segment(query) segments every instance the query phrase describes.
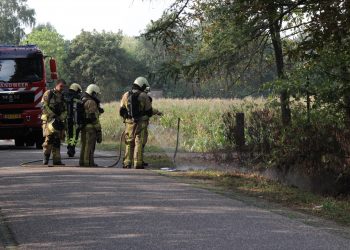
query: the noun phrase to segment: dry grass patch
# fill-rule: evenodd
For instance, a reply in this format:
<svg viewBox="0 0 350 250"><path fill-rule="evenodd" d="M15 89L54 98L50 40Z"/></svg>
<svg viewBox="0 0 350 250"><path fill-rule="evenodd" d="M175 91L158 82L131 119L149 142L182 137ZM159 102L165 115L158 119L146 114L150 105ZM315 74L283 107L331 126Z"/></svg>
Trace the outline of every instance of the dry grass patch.
<svg viewBox="0 0 350 250"><path fill-rule="evenodd" d="M148 145L156 149L161 149L164 151L173 151L176 143L176 135L177 119L181 117L180 151L201 152L206 152L223 149L227 142L224 135L224 129L222 120L222 116L224 112L229 110L233 106L243 110L247 107L256 106L262 106L266 103L266 99L258 98L256 99L250 98L244 99L154 99L154 107L160 110L164 113L164 117L153 117L149 128L150 134ZM104 143L109 144L116 144L124 128L123 122L119 115L119 103L113 102L104 105L105 112L101 117L101 124L103 129Z"/></svg>

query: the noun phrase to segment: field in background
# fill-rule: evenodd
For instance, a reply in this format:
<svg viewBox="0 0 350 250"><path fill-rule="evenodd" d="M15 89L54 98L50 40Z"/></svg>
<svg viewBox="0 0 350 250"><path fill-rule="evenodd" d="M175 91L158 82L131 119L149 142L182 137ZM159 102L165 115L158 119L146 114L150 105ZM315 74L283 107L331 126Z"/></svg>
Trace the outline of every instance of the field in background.
<svg viewBox="0 0 350 250"><path fill-rule="evenodd" d="M155 99L153 105L158 109L164 113L164 117L152 117L149 129L150 134L148 145L148 149L168 151L174 149L176 144L176 135L177 119L181 117L180 142L179 151L202 152L208 152L223 149L226 143L222 118L223 113L229 110L233 107L245 110L244 107L255 106L263 106L267 100L260 98L256 99L250 98L245 99L233 99L229 100L223 99ZM119 103L113 102L104 105L105 112L101 117L101 122L103 130L104 142L105 146L113 146L118 144L120 136L124 129L124 125L122 120L119 116Z"/></svg>

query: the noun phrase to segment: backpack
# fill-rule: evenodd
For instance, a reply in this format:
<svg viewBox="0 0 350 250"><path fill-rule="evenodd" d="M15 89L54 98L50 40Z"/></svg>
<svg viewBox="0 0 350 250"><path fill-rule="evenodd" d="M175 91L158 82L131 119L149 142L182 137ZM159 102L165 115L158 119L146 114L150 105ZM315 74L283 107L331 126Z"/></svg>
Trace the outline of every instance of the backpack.
<svg viewBox="0 0 350 250"><path fill-rule="evenodd" d="M85 125L86 123L86 119L85 108L84 106L86 101L88 101L84 98L82 98L81 102L78 102L77 105L77 124L80 125Z"/></svg>
<svg viewBox="0 0 350 250"><path fill-rule="evenodd" d="M137 120L143 115L140 109L140 103L138 99L141 92L137 92L129 91L127 102L128 117L133 118L131 119Z"/></svg>
<svg viewBox="0 0 350 250"><path fill-rule="evenodd" d="M64 95L64 99L67 107L67 120L70 121L76 121L75 112L74 114L75 109L74 104L74 97L75 97L72 93L68 92L67 91Z"/></svg>

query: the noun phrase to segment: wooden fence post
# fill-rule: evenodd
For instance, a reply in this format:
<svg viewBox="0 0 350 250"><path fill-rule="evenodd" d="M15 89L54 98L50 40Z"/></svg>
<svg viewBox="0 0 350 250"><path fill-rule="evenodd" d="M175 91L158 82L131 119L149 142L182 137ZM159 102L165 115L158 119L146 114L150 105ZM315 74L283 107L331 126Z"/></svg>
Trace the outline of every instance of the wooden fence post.
<svg viewBox="0 0 350 250"><path fill-rule="evenodd" d="M245 121L244 123L245 118L244 113L237 113L236 116L236 121L235 132L234 139L235 137L236 146L238 146L238 148L242 148L245 144L245 134L244 127Z"/></svg>

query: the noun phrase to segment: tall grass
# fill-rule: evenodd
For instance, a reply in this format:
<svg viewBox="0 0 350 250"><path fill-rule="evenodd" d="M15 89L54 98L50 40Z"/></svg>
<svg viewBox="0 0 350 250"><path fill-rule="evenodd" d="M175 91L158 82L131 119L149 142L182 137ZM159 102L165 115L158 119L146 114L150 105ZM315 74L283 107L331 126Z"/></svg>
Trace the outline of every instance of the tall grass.
<svg viewBox="0 0 350 250"><path fill-rule="evenodd" d="M154 108L158 109L165 114L161 117L152 117L149 129L150 133L148 146L160 147L164 149L174 149L176 142L177 119L181 117L180 141L180 145L179 149L183 151L198 152L205 152L223 149L226 144L222 119L223 113L229 110L232 106L244 110L246 106L255 105L261 106L265 104L265 100L261 98L255 99L248 98L244 99L233 99L229 100L223 99L155 99L153 103ZM104 105L105 111L101 118L104 139L106 143L117 143L124 128L123 122L119 115L119 103L113 102Z"/></svg>

